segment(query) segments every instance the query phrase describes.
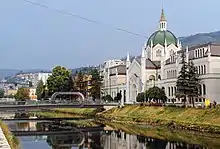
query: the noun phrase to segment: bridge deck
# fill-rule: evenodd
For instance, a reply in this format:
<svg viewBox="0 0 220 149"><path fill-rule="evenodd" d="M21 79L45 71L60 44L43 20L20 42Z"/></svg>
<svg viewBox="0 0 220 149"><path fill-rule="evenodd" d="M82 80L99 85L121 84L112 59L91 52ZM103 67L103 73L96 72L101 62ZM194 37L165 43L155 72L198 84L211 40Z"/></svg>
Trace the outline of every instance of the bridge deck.
<svg viewBox="0 0 220 149"><path fill-rule="evenodd" d="M104 127L92 127L90 128L79 128L75 130L71 130L55 131L10 131L16 136L35 136L50 135L61 135L70 134L74 134L82 132L94 132L103 131L104 129Z"/></svg>
<svg viewBox="0 0 220 149"><path fill-rule="evenodd" d="M0 107L0 111L7 111L20 110L24 110L41 109L46 109L50 108L48 109L57 108L101 108L107 106L116 106L119 104L115 104L111 103L113 104L47 104L25 105L3 105L5 106L1 105Z"/></svg>

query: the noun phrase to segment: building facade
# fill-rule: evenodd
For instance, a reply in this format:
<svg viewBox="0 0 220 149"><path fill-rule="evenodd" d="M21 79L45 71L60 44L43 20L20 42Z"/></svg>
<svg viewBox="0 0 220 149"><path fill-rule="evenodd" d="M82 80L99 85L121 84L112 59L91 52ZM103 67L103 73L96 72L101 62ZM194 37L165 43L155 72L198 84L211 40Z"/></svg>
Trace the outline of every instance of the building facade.
<svg viewBox="0 0 220 149"><path fill-rule="evenodd" d="M220 104L220 93L218 90L220 86L220 44L210 43L206 43L190 47L182 48L181 42L178 39L167 27L168 24L164 14L164 11L162 10L160 19L159 24L159 28L149 37L148 41L144 44L142 49L141 56L135 57L134 59L130 59L129 52L127 55L127 59L124 63L126 74L122 76L125 77L125 84L123 87L126 93L125 98L121 101L128 104L136 102L136 98L138 94L145 91L151 87L157 86L165 90L165 92L168 98L167 103L172 102L172 100L176 103L182 103L182 100L175 97L176 89L176 83L179 72L182 66L181 62L182 58L182 53L185 53L187 63L192 60L198 71L199 76L201 80L200 85L200 94L199 98L195 99L195 103L204 103L205 99L209 99L211 102L215 101ZM111 68L115 67L107 67L105 70L104 84L106 85L102 88L112 95L113 86L108 82L114 78L114 75L111 76Z"/></svg>
<svg viewBox="0 0 220 149"><path fill-rule="evenodd" d="M102 96L111 95L112 98L114 99L117 95L117 93L121 93L123 101L124 99L125 101L126 89L126 66L125 61L121 60L109 60L104 63L102 68L101 69L101 76L103 77L102 94L103 92Z"/></svg>

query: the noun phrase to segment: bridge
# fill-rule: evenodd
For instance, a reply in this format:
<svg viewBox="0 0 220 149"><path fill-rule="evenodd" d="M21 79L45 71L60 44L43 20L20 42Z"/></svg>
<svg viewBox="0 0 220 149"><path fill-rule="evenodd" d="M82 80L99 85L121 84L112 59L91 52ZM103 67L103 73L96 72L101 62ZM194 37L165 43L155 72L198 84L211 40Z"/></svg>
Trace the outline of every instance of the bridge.
<svg viewBox="0 0 220 149"><path fill-rule="evenodd" d="M76 134L88 132L96 132L103 131L104 129L104 127L103 127L97 126L99 127L90 127L86 128L86 127L74 129L72 130L68 130L52 131L10 131L16 136L43 136L47 135L45 136L56 135L61 135Z"/></svg>
<svg viewBox="0 0 220 149"><path fill-rule="evenodd" d="M27 111L28 110L45 109L63 108L102 108L113 107L118 106L118 103L102 104L95 104L97 103L91 104L85 104L81 103L83 104L44 104L28 105L3 105L5 106L1 105L0 107L0 111L14 111L23 110Z"/></svg>

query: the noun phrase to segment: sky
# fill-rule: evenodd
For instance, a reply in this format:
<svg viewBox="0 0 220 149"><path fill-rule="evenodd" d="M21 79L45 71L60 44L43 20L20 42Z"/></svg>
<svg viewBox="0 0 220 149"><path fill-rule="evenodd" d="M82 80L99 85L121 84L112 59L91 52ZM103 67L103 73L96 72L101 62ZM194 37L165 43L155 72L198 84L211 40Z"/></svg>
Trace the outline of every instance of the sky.
<svg viewBox="0 0 220 149"><path fill-rule="evenodd" d="M30 0L47 6L50 8L44 8L28 3L23 0L1 0L0 11L0 47L1 51L0 58L0 69L51 69L57 65L61 65L70 68L100 64L109 59L115 59L125 57L128 51L131 55L139 55L141 52L141 48L151 34L157 30L162 7L164 8L165 13L168 23L168 29L172 31L177 37L190 35L203 32L210 32L220 30L219 8L220 0L186 0L182 1L172 0L112 0L110 1L96 0ZM55 9L61 10L99 22L98 24L87 21L62 13L58 13ZM133 35L114 29L118 28L139 34L140 36Z"/></svg>

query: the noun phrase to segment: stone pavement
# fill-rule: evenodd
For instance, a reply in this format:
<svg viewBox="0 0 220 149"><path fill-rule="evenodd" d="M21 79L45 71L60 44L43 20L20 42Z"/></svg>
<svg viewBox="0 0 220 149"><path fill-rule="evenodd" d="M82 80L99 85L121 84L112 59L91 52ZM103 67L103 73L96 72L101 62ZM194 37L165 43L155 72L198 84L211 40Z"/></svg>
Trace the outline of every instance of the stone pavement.
<svg viewBox="0 0 220 149"><path fill-rule="evenodd" d="M0 149L11 149L11 148L3 132L1 128L0 129Z"/></svg>

